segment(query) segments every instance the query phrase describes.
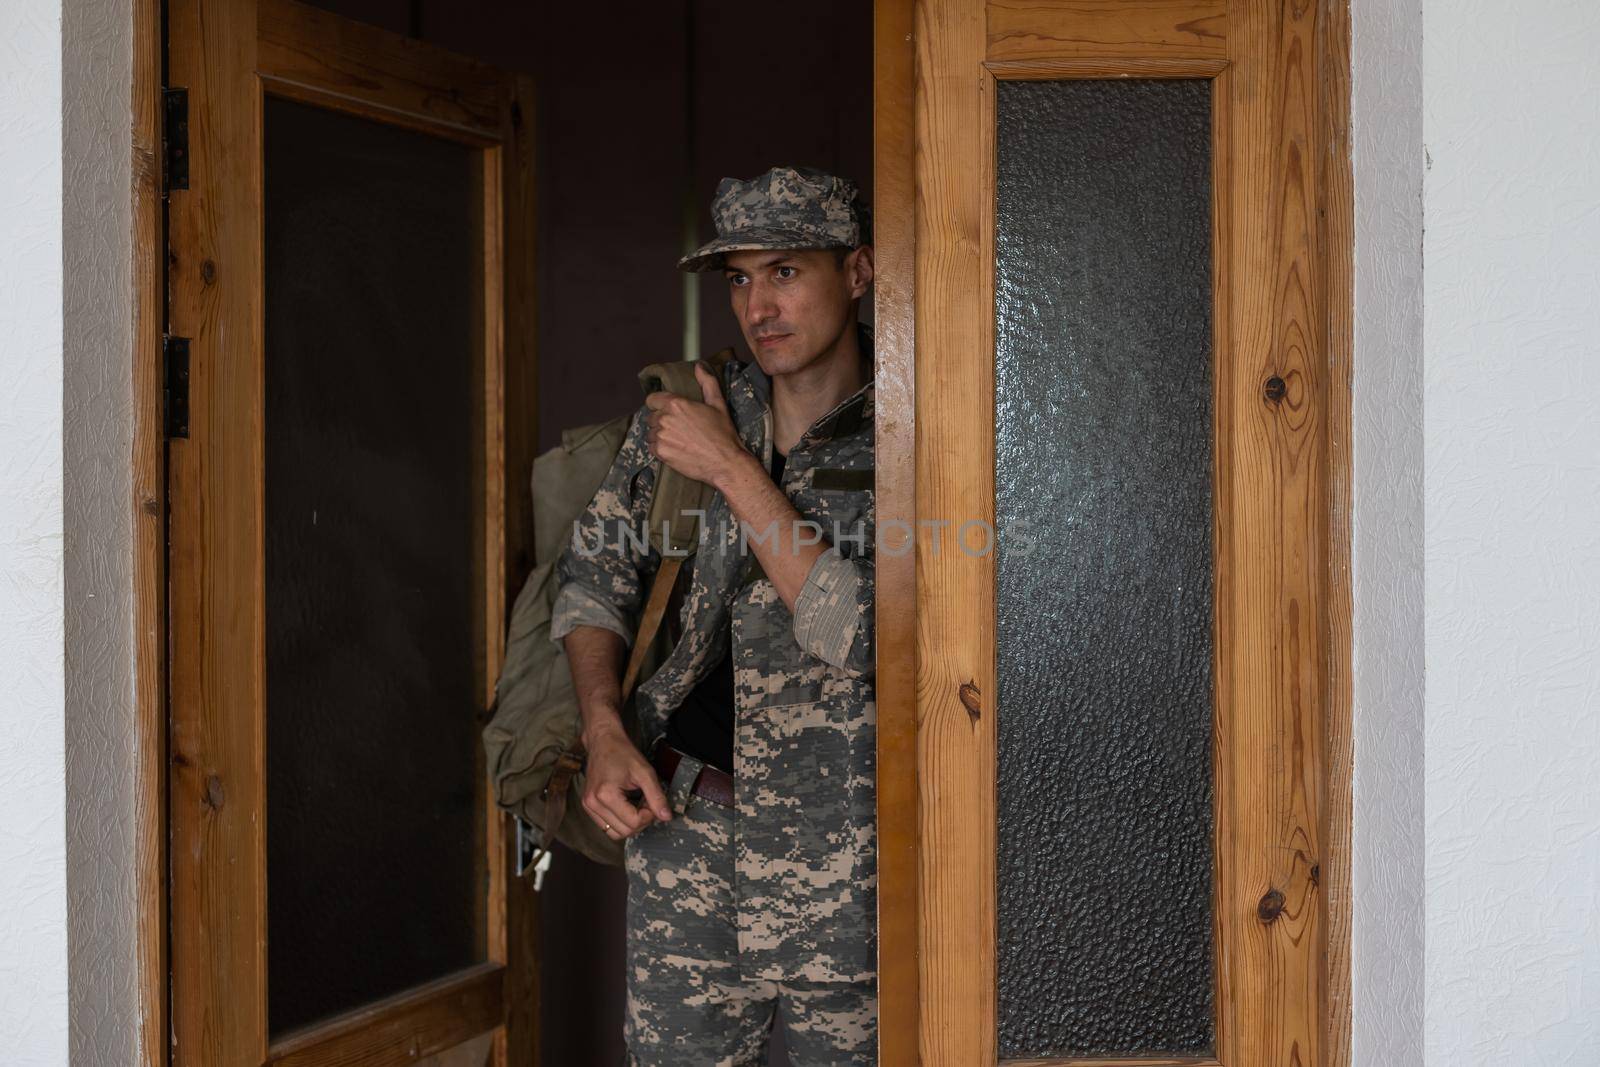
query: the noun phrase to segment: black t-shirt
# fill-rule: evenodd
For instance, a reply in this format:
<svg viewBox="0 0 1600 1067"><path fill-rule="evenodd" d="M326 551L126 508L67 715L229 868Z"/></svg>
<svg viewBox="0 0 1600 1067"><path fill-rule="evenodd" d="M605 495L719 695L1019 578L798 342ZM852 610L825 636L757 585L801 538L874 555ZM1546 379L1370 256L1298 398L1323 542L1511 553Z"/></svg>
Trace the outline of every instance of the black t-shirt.
<svg viewBox="0 0 1600 1067"><path fill-rule="evenodd" d="M734 692L730 634L728 644L729 650L715 667L688 693L680 707L669 717L665 732L665 743L729 774L733 774L733 718ZM786 457L774 448L772 470L773 481L780 486Z"/></svg>

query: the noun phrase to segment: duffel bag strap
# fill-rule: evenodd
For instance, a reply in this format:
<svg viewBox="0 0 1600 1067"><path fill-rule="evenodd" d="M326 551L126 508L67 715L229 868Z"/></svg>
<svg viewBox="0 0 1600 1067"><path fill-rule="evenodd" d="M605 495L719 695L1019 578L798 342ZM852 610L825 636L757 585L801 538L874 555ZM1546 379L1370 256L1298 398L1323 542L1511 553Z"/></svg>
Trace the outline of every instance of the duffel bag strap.
<svg viewBox="0 0 1600 1067"><path fill-rule="evenodd" d="M663 558L653 580L647 603L641 618L639 628L621 684L622 703L626 704L636 685L647 652L654 640L664 618L667 606L685 557L681 556L668 556Z"/></svg>
<svg viewBox="0 0 1600 1067"><path fill-rule="evenodd" d="M710 489L657 461L657 487L651 510L650 533L663 557L654 578L621 684L622 701L625 705L638 682L643 663L663 621L683 562L698 546L699 514L709 500ZM580 736L560 755L541 795L545 806L544 828L539 853L549 852L566 812L572 781L585 764L586 752ZM693 399L702 395L691 362L653 364L639 374L646 395L664 389ZM703 360L719 377L722 367L733 355L733 348L724 348Z"/></svg>
<svg viewBox="0 0 1600 1067"><path fill-rule="evenodd" d="M572 781L575 776L583 767L584 753L580 740L573 748L561 753L541 794L544 805L543 831L538 849L526 869L531 871L543 853L549 852L556 838L556 831L564 820Z"/></svg>

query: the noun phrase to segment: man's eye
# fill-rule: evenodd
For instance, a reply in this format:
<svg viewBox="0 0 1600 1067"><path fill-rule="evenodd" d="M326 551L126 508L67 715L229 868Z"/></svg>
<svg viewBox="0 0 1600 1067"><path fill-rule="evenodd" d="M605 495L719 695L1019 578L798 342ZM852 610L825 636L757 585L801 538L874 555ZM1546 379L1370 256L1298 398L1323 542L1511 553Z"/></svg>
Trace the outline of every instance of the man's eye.
<svg viewBox="0 0 1600 1067"><path fill-rule="evenodd" d="M785 265L777 268L779 277L787 278L794 276L796 269L792 266Z"/></svg>
<svg viewBox="0 0 1600 1067"><path fill-rule="evenodd" d="M731 285L742 285L748 280L746 276L741 274L728 275L728 280Z"/></svg>

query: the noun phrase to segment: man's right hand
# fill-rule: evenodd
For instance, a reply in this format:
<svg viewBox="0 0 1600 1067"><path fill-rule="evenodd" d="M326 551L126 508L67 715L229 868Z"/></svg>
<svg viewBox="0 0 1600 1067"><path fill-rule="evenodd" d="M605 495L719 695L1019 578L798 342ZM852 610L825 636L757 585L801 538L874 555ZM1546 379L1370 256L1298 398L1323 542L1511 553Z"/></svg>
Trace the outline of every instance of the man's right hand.
<svg viewBox="0 0 1600 1067"><path fill-rule="evenodd" d="M620 726L602 730L585 737L586 759L586 785L582 800L583 807L612 840L621 841L657 820L670 822L671 813L655 769L644 759ZM636 807L625 794L636 790L643 794L644 805Z"/></svg>

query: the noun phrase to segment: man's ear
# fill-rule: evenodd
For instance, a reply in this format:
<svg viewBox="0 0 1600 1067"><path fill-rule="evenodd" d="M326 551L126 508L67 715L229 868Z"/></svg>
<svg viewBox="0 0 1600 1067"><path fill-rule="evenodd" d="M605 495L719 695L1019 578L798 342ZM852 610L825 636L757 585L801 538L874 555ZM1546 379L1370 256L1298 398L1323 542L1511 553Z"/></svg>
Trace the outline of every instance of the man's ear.
<svg viewBox="0 0 1600 1067"><path fill-rule="evenodd" d="M846 266L851 286L851 298L858 298L864 295L870 288L874 278L875 268L872 245L862 245L852 252L846 262Z"/></svg>

